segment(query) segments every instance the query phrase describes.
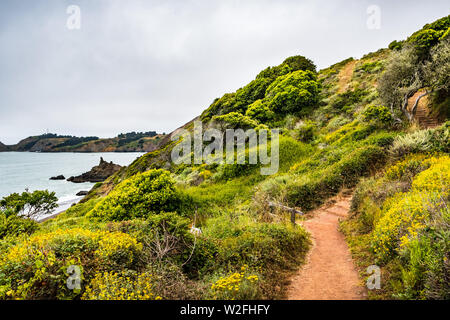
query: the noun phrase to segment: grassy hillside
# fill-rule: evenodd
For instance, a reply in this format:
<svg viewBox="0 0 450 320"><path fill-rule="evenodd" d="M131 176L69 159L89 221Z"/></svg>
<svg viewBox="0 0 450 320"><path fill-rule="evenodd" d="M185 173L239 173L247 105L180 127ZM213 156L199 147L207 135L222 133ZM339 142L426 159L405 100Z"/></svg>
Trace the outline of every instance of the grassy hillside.
<svg viewBox="0 0 450 320"><path fill-rule="evenodd" d="M102 183L97 184L83 201L57 217L40 225L28 235L5 234L0 246L0 296L4 298L119 299L124 298L147 299L247 299L284 297L288 276L300 267L310 246L309 236L301 226L290 224L288 212L268 206L273 202L308 212L343 190L354 190L352 218L341 225L363 275L368 265L378 264L388 286L372 294L372 298L448 298L449 225L448 206L449 124L445 123L449 94L447 78L448 62L450 17L445 17L407 39L358 59L350 58L317 72L311 60L298 56L288 58L280 65L263 70L246 86L216 99L200 116L205 128L280 129L278 173L269 176L261 175L258 164L176 164L171 161L171 152L178 142L171 142L171 134L163 138L158 149L143 156ZM421 106L440 118L437 129L425 129L408 101L418 90L427 89L427 103ZM81 266L83 281L80 291L66 289L67 268L71 265ZM192 132L194 124L190 122L181 128ZM191 225L201 229L201 233L190 232Z"/></svg>

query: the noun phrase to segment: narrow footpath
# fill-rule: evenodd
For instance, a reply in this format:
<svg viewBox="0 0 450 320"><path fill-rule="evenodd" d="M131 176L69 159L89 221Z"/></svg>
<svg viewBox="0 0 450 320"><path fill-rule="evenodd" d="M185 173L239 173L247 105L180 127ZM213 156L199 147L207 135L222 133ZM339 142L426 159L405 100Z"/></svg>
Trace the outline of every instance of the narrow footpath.
<svg viewBox="0 0 450 320"><path fill-rule="evenodd" d="M313 212L311 219L303 221L300 223L311 235L313 245L308 255L306 263L294 276L288 291L287 298L290 300L358 300L366 298L366 292L355 267L344 236L338 229L339 219L345 219L349 211L351 196L339 196L333 199L332 204L325 205Z"/></svg>

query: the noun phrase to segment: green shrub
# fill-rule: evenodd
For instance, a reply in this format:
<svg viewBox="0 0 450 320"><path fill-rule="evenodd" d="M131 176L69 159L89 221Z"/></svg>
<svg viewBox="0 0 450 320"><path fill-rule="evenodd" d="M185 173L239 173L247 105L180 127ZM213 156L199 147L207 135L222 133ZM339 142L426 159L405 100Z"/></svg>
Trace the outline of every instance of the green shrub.
<svg viewBox="0 0 450 320"><path fill-rule="evenodd" d="M350 90L343 93L338 94L332 103L333 108L340 110L342 110L344 107L353 105L357 103L361 102L364 96L368 93L362 89L358 88L352 91Z"/></svg>
<svg viewBox="0 0 450 320"><path fill-rule="evenodd" d="M245 115L250 118L253 119L257 120L259 122L264 123L273 119L275 115L274 114L266 105L262 103L262 100L258 100L251 104L247 110Z"/></svg>
<svg viewBox="0 0 450 320"><path fill-rule="evenodd" d="M81 281L89 280L98 269L117 270L135 267L142 250L142 245L129 235L118 232L91 231L79 228L74 229L59 229L48 233L36 234L16 242L7 249L0 252L0 298L5 299L75 299L83 293L83 285L80 289L70 290L67 286L67 280L70 275L67 270L70 265L79 267Z"/></svg>
<svg viewBox="0 0 450 320"><path fill-rule="evenodd" d="M361 66L358 69L363 71L367 73L375 73L380 71L382 67L382 63L379 61L375 61L373 62L369 62L365 63Z"/></svg>
<svg viewBox="0 0 450 320"><path fill-rule="evenodd" d="M285 64L289 66L292 71L302 70L305 71L310 70L308 71L316 72L316 67L312 61L311 60L299 55L295 56L293 56L288 58L283 61L283 64Z"/></svg>
<svg viewBox="0 0 450 320"><path fill-rule="evenodd" d="M404 41L399 41L395 40L391 42L388 46L389 49L391 50L395 50L397 51L402 49Z"/></svg>
<svg viewBox="0 0 450 320"><path fill-rule="evenodd" d="M267 103L268 108L276 113L283 114L296 113L313 106L317 103L318 99L319 87L314 73L310 71L303 71L299 70L277 78L268 88L263 102Z"/></svg>
<svg viewBox="0 0 450 320"><path fill-rule="evenodd" d="M237 129L243 129L254 128L258 126L258 121L254 120L247 116L242 115L241 113L235 112L231 112L229 113L224 115L216 116L213 117L213 120L226 123L230 128Z"/></svg>
<svg viewBox="0 0 450 320"><path fill-rule="evenodd" d="M380 127L389 127L392 125L393 119L392 113L390 111L387 107L383 106L377 106L369 105L365 110L363 114L365 119L365 120L376 125Z"/></svg>
<svg viewBox="0 0 450 320"><path fill-rule="evenodd" d="M10 236L17 236L23 234L29 235L33 233L40 228L37 222L31 219L26 218L22 218L13 213L8 214L5 212L0 211L0 239Z"/></svg>
<svg viewBox="0 0 450 320"><path fill-rule="evenodd" d="M410 153L420 153L443 152L448 153L450 149L450 127L448 122L440 127L435 129L431 129L419 130L412 133L397 137L394 141L390 151L394 157L400 158Z"/></svg>
<svg viewBox="0 0 450 320"><path fill-rule="evenodd" d="M426 52L434 45L438 42L440 37L443 33L441 33L438 31L431 29L426 29L415 33L415 34L410 37L407 41L413 44L418 50L422 52Z"/></svg>
<svg viewBox="0 0 450 320"><path fill-rule="evenodd" d="M317 135L317 124L311 121L307 121L297 129L295 133L297 138L298 139L303 142L307 143L312 142Z"/></svg>
<svg viewBox="0 0 450 320"><path fill-rule="evenodd" d="M214 115L222 115L234 112L245 114L249 106L256 101L262 99L266 96L268 87L279 77L281 77L296 71L307 71L315 74L315 65L308 59L302 56L294 56L288 58L280 65L273 67L269 67L260 72L254 80L244 87L239 89L234 93L226 93L223 97L215 99L208 109L203 112L200 119L204 121L210 120Z"/></svg>
<svg viewBox="0 0 450 320"><path fill-rule="evenodd" d="M101 201L87 215L88 217L103 220L126 220L141 217L145 217L151 214L157 214L161 212L166 212L175 211L180 208L183 197L179 191L175 188L175 184L169 172L161 169L153 169L141 174L139 173L132 177L122 182Z"/></svg>

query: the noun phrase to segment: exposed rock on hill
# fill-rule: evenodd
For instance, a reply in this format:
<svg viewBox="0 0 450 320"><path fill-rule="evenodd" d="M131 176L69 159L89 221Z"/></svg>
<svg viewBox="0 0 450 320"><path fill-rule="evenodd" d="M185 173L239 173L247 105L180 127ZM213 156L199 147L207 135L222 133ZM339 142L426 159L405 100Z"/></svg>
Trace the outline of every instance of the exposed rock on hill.
<svg viewBox="0 0 450 320"><path fill-rule="evenodd" d="M82 175L74 177L73 176L66 180L68 181L76 183L90 182L94 183L97 182L101 182L105 180L110 176L120 170L121 166L111 162L107 162L102 158L100 158L100 162L98 166L93 167L90 171L82 174Z"/></svg>

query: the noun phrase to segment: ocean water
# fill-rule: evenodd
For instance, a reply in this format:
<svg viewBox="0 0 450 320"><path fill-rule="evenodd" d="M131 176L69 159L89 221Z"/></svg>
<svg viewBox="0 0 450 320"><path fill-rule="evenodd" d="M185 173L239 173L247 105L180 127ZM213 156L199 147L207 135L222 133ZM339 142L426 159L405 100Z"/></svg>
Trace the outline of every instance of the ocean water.
<svg viewBox="0 0 450 320"><path fill-rule="evenodd" d="M144 153L43 153L21 152L0 152L0 199L12 193L17 192L21 193L27 189L30 191L39 190L45 190L54 191L58 199L59 206L54 212L60 212L65 210L82 198L75 195L80 191L89 191L94 184L92 183L84 183L78 184L62 180L53 181L48 178L59 175L64 175L66 179L72 176L76 176L88 171L94 166L98 165L102 156L105 161L112 161L117 164L124 166L131 164L135 159Z"/></svg>

